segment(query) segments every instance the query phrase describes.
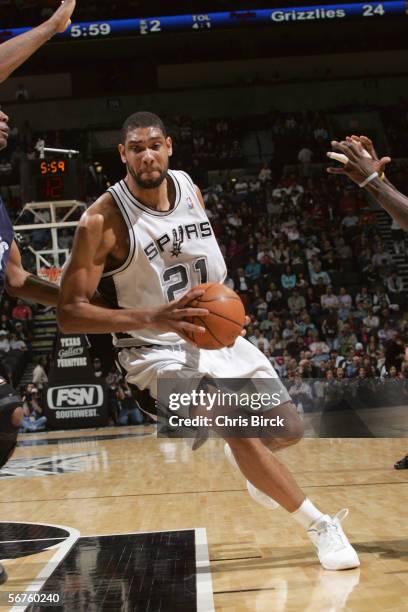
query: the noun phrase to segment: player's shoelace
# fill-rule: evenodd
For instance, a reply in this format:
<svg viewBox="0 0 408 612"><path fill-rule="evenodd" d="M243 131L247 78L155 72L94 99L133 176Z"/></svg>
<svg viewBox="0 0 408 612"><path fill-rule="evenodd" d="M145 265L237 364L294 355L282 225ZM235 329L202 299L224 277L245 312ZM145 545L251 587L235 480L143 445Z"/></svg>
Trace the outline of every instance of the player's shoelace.
<svg viewBox="0 0 408 612"><path fill-rule="evenodd" d="M345 545L341 527L341 522L347 517L349 513L348 509L342 509L337 514L332 517L330 521L325 519L317 523L316 527L311 528L308 532L315 534L318 539L318 545L320 553L323 554L330 552L337 551L345 547Z"/></svg>

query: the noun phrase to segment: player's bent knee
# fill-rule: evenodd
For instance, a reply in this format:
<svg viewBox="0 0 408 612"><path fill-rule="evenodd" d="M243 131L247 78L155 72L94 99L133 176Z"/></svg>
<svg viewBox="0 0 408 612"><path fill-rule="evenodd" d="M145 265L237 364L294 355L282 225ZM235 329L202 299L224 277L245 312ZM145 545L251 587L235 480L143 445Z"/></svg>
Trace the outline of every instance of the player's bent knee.
<svg viewBox="0 0 408 612"><path fill-rule="evenodd" d="M281 448L296 444L303 438L305 429L304 423L299 416L295 406L290 402L288 402L279 407L278 414L282 418L283 424L279 429L270 430L265 432L265 435L262 436L264 444L272 450L277 448Z"/></svg>

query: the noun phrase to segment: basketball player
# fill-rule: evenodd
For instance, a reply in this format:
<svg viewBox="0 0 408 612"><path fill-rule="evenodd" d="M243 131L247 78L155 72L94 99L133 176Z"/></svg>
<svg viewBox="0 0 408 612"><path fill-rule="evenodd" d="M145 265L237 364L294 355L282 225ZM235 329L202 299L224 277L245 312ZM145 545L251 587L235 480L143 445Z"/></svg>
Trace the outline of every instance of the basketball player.
<svg viewBox="0 0 408 612"><path fill-rule="evenodd" d="M56 305L59 288L30 274L22 268L20 254L13 238L13 228L4 205L0 197L0 301L5 284L11 295L29 299L45 304ZM57 33L65 31L70 23L70 19L76 4L76 0L65 0L59 8L46 22L31 30L0 45L0 83L7 79L10 74L53 36ZM17 433L23 417L23 412L20 399L17 392L0 376L0 469L4 466L13 453L17 443ZM9 132L7 115L0 110L0 151L6 147ZM0 585L8 579L4 567L0 564Z"/></svg>
<svg viewBox="0 0 408 612"><path fill-rule="evenodd" d="M328 173L348 176L354 182L373 196L376 200L400 226L403 230L408 231L408 198L396 189L384 175L384 167L391 162L390 157L384 157L380 159L371 140L365 136L359 136L354 135L339 143L335 141L331 142L334 151L344 154L348 161L343 167L327 167ZM408 454L394 464L395 469L408 469ZM371 157L364 156L363 150L367 151Z"/></svg>
<svg viewBox="0 0 408 612"><path fill-rule="evenodd" d="M206 317L206 309L188 307L188 302L203 293L193 287L204 281L223 283L226 276L225 264L206 214L201 193L185 172L169 170L169 158L172 154L172 143L160 118L148 112L138 112L124 122L119 153L127 171L126 178L113 186L88 209L79 222L70 259L63 274L57 315L60 327L66 332L113 333L121 365L127 372L127 381L157 398L159 378L171 375L178 379L237 378L278 377L270 363L260 351L240 336L232 347L211 351L201 350L188 341L186 332L203 333L205 328L191 324L186 318L194 315ZM299 488L290 472L260 439L228 438L229 448L241 471L252 486L252 494L262 503L280 504L301 524L315 544L320 561L326 569L336 570L358 567L359 559L342 530L340 522L344 512L332 518L318 510ZM286 422L286 440L263 440L274 450L298 441L304 431L288 395L284 391L279 409ZM112 310L103 310L89 302L96 289L112 304Z"/></svg>

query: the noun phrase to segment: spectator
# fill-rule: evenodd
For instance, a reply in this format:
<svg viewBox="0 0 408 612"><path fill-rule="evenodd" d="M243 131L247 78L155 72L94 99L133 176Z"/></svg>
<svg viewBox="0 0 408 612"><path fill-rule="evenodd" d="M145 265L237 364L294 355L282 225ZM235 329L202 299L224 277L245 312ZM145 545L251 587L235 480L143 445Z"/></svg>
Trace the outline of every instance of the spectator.
<svg viewBox="0 0 408 612"><path fill-rule="evenodd" d="M287 291L293 290L296 285L296 275L293 271L291 266L287 264L285 271L285 273L281 275L281 284L283 289Z"/></svg>
<svg viewBox="0 0 408 612"><path fill-rule="evenodd" d="M333 292L331 285L326 286L326 292L321 297L321 304L322 308L326 311L336 311L339 306L339 301L337 296Z"/></svg>
<svg viewBox="0 0 408 612"><path fill-rule="evenodd" d="M12 315L13 319L27 323L32 320L32 310L22 299L18 299L17 304L12 311Z"/></svg>
<svg viewBox="0 0 408 612"><path fill-rule="evenodd" d="M43 411L38 399L38 391L33 384L29 384L25 393L22 398L24 415L21 427L21 432L33 432L45 430L47 421L46 417L42 415Z"/></svg>
<svg viewBox="0 0 408 612"><path fill-rule="evenodd" d="M317 355L324 356L323 360L328 359L329 355L330 349L326 342L322 341L319 335L319 331L311 331L313 340L309 346L309 349L313 356Z"/></svg>
<svg viewBox="0 0 408 612"><path fill-rule="evenodd" d="M297 371L294 379L294 383L289 387L289 393L297 409L298 413L302 414L305 410L312 408L313 404L313 398L311 386L300 377L299 371Z"/></svg>
<svg viewBox="0 0 408 612"><path fill-rule="evenodd" d="M403 295L404 291L404 285L402 277L398 275L398 273L394 270L391 275L391 277L387 279L387 288L392 300L396 300L398 304L398 298Z"/></svg>
<svg viewBox="0 0 408 612"><path fill-rule="evenodd" d="M272 177L271 169L269 168L267 163L264 163L259 173L258 177L259 181L263 184L268 183L266 182L271 181Z"/></svg>
<svg viewBox="0 0 408 612"><path fill-rule="evenodd" d="M256 281L260 278L261 272L261 264L254 259L256 258L250 257L249 262L245 268L245 276L248 281L248 282L252 283Z"/></svg>
<svg viewBox="0 0 408 612"><path fill-rule="evenodd" d="M321 262L317 261L313 266L310 275L312 285L316 286L319 285L320 281L326 286L331 284L330 277L328 273L322 270Z"/></svg>
<svg viewBox="0 0 408 612"><path fill-rule="evenodd" d="M139 425L143 423L143 415L138 405L132 396L132 392L127 384L124 382L118 387L117 396L119 402L120 410L118 418L118 424L122 426L129 425Z"/></svg>
<svg viewBox="0 0 408 612"><path fill-rule="evenodd" d="M7 331L3 330L0 330L0 354L3 353L8 353L10 350L10 343L9 339L10 335Z"/></svg>
<svg viewBox="0 0 408 612"><path fill-rule="evenodd" d="M313 158L313 152L309 147L305 146L300 149L297 156L297 160L299 161L302 166L301 173L304 178L310 176L310 168Z"/></svg>
<svg viewBox="0 0 408 612"><path fill-rule="evenodd" d="M368 310L368 315L363 320L364 325L370 330L378 329L379 325L379 318L378 316L374 314L373 308L370 307Z"/></svg>
<svg viewBox="0 0 408 612"><path fill-rule="evenodd" d="M17 338L17 334L13 332L13 333L10 334L9 338L10 350L27 351L28 351L28 348L26 344L23 340Z"/></svg>
<svg viewBox="0 0 408 612"><path fill-rule="evenodd" d="M404 231L394 218L393 218L391 226L391 237L393 244L394 250L396 255L405 254L405 233Z"/></svg>
<svg viewBox="0 0 408 612"><path fill-rule="evenodd" d="M41 394L48 381L48 377L46 372L47 362L46 357L41 357L35 367L34 367L32 380L34 384Z"/></svg>
<svg viewBox="0 0 408 612"><path fill-rule="evenodd" d="M356 229L358 224L358 216L351 210L349 210L346 215L342 220L341 224L346 230L351 229Z"/></svg>
<svg viewBox="0 0 408 612"><path fill-rule="evenodd" d="M288 299L288 306L290 311L292 315L298 315L306 306L306 301L304 297L300 294L298 289L296 287L292 292L291 296Z"/></svg>

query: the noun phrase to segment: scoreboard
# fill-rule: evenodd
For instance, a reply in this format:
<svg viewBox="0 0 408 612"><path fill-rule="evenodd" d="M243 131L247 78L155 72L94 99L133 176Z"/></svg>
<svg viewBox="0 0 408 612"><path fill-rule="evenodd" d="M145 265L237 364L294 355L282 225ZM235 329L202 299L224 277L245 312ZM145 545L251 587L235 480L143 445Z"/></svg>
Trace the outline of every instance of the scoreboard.
<svg viewBox="0 0 408 612"><path fill-rule="evenodd" d="M257 26L270 26L276 27L282 24L297 23L319 23L342 22L354 18L366 20L381 19L394 15L406 15L407 10L405 0L319 5L308 6L241 10L236 11L141 18L73 23L65 32L55 36L52 40L77 40L104 39L120 36L157 36L168 33L199 32ZM0 30L0 42L21 34L31 28L15 28L7 30Z"/></svg>
<svg viewBox="0 0 408 612"><path fill-rule="evenodd" d="M82 189L81 178L83 171L83 165L80 158L74 158L55 157L48 159L27 160L24 164L21 174L21 187L27 201L37 202L41 202L69 200L75 200L80 199Z"/></svg>

